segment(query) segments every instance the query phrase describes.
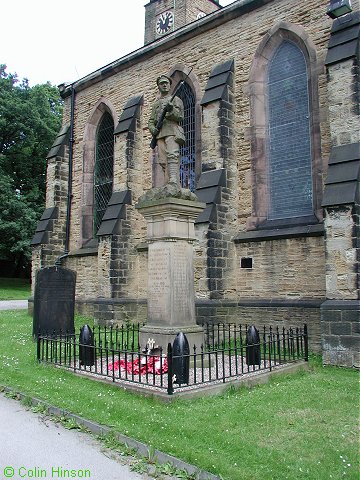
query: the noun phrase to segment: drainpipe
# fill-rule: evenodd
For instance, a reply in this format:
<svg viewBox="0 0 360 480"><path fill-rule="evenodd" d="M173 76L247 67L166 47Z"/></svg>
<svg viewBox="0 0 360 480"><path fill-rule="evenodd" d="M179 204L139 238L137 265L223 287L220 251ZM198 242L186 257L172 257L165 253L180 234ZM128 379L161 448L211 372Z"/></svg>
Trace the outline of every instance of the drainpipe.
<svg viewBox="0 0 360 480"><path fill-rule="evenodd" d="M74 132L74 121L75 99L75 92L74 83L71 86L71 97L70 120L70 127L69 150L68 179L67 207L66 219L65 242L64 249L64 253L55 260L55 266L61 266L62 259L68 256L69 252L70 226L71 213L72 193L72 178L73 156Z"/></svg>

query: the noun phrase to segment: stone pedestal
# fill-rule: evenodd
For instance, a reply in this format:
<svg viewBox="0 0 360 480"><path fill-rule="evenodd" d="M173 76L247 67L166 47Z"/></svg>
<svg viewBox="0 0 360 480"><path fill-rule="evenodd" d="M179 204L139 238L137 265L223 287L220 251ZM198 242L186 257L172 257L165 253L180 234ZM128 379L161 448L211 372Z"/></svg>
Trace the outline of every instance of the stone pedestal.
<svg viewBox="0 0 360 480"><path fill-rule="evenodd" d="M203 328L196 325L195 308L193 253L193 242L195 238L194 222L199 213L204 209L205 204L199 202L194 195L190 194L190 199L180 198L169 196L161 198L151 198L147 195L143 196L136 207L143 215L147 221L147 238L149 243L148 258L148 317L147 324L140 330L140 343L143 347L151 338L166 351L168 342L173 343L177 333L181 331L187 336L191 351L194 344L198 347L203 343Z"/></svg>

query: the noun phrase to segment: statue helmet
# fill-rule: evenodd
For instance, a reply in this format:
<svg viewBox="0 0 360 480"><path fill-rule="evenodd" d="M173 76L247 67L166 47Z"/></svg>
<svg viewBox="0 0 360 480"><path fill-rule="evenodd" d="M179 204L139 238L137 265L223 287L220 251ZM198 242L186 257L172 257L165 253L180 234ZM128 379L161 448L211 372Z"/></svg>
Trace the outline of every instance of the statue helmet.
<svg viewBox="0 0 360 480"><path fill-rule="evenodd" d="M159 84L161 80L161 79L165 79L170 82L170 86L172 83L172 79L166 75L160 75L157 79L157 85L159 85Z"/></svg>

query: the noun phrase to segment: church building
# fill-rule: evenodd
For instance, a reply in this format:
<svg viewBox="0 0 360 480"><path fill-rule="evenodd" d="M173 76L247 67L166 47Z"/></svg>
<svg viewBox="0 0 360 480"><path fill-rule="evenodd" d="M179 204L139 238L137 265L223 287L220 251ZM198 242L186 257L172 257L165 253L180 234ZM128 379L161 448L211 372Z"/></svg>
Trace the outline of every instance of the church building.
<svg viewBox="0 0 360 480"><path fill-rule="evenodd" d="M288 327L308 325L310 350L323 353L323 363L360 367L360 285L359 274L360 252L360 76L359 66L360 0L238 0L224 8L218 0L151 0L145 6L145 30L143 47L60 89L65 104L62 127L47 157L46 208L33 238L33 286L39 269L57 264L76 272L76 310L104 324L147 321L147 259L146 222L135 206L146 191L160 184L157 151L150 148L149 116L158 94L156 80L161 73L172 79L172 91L184 80L177 93L184 105L183 126L187 142L180 149L179 175L182 187L191 190L206 206L195 220L194 271L197 323L220 322Z"/></svg>

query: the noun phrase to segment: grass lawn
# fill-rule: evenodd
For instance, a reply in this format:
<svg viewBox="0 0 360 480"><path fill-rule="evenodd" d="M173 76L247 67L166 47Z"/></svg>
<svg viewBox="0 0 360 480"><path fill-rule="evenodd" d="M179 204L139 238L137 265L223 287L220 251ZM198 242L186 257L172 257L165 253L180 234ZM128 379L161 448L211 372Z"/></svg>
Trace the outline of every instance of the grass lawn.
<svg viewBox="0 0 360 480"><path fill-rule="evenodd" d="M170 404L164 404L154 399L138 396L114 386L75 376L70 372L36 363L36 345L31 341L32 319L23 311L0 312L0 384L15 388L28 395L37 397L89 419L111 426L117 431L135 438L229 480L308 479L323 480L344 478L358 480L359 464L359 396L358 371L331 367L322 367L317 357L311 360L311 371L276 378L271 383L249 389L230 389L219 397L206 397L195 400L177 400Z"/></svg>
<svg viewBox="0 0 360 480"><path fill-rule="evenodd" d="M29 279L9 278L4 278L0 277L0 300L17 300L28 299L31 294L31 290L30 283Z"/></svg>

